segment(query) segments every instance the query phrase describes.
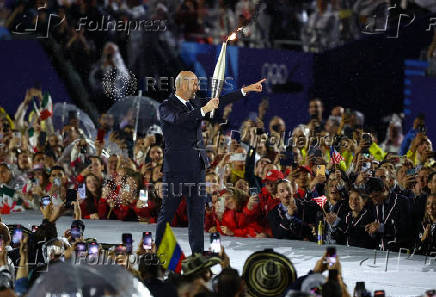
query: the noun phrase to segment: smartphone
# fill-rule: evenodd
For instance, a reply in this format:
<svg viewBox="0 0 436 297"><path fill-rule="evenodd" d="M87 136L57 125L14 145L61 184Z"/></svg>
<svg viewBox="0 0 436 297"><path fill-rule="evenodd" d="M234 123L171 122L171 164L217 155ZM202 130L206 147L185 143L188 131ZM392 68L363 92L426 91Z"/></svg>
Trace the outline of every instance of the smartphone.
<svg viewBox="0 0 436 297"><path fill-rule="evenodd" d="M86 250L86 244L83 242L78 242L76 245L76 251L81 252L87 251Z"/></svg>
<svg viewBox="0 0 436 297"><path fill-rule="evenodd" d="M74 225L72 226L71 227L71 238L75 240L81 237L82 233L80 227L79 227L75 225Z"/></svg>
<svg viewBox="0 0 436 297"><path fill-rule="evenodd" d="M241 133L239 131L235 130L231 130L231 139L234 139L239 143L241 139Z"/></svg>
<svg viewBox="0 0 436 297"><path fill-rule="evenodd" d="M148 202L148 191L144 189L141 189L139 195L139 200L140 200L144 202Z"/></svg>
<svg viewBox="0 0 436 297"><path fill-rule="evenodd" d="M95 242L90 242L92 243L88 243L88 255L97 255L98 253L98 249L99 247L97 243Z"/></svg>
<svg viewBox="0 0 436 297"><path fill-rule="evenodd" d="M87 184L83 183L80 185L79 186L77 191L79 195L79 198L83 200L84 199L86 199L86 185Z"/></svg>
<svg viewBox="0 0 436 297"><path fill-rule="evenodd" d="M333 266L336 262L336 248L334 247L327 247L326 251L327 253L326 257L327 259L327 263L330 265L328 266Z"/></svg>
<svg viewBox="0 0 436 297"><path fill-rule="evenodd" d="M17 225L17 226L14 231L12 237L12 241L13 245L18 246L20 243L22 238L23 232L21 226L22 225Z"/></svg>
<svg viewBox="0 0 436 297"><path fill-rule="evenodd" d="M252 196L260 194L259 193L259 192L258 188L251 188L249 189L250 197Z"/></svg>
<svg viewBox="0 0 436 297"><path fill-rule="evenodd" d="M32 232L36 232L38 230L38 226L36 225L32 225L31 230Z"/></svg>
<svg viewBox="0 0 436 297"><path fill-rule="evenodd" d="M143 246L144 250L150 250L152 247L152 232L143 232Z"/></svg>
<svg viewBox="0 0 436 297"><path fill-rule="evenodd" d="M383 290L375 290L374 293L374 297L385 297L385 291Z"/></svg>
<svg viewBox="0 0 436 297"><path fill-rule="evenodd" d="M417 173L416 172L415 168L414 168L407 170L406 173L407 176L413 176Z"/></svg>
<svg viewBox="0 0 436 297"><path fill-rule="evenodd" d="M21 132L14 132L14 137L18 139L19 141L17 142L17 146L20 147L21 147Z"/></svg>
<svg viewBox="0 0 436 297"><path fill-rule="evenodd" d="M105 134L105 130L101 128L99 129L98 130L97 136L96 140L100 142L102 142L104 138Z"/></svg>
<svg viewBox="0 0 436 297"><path fill-rule="evenodd" d="M125 245L127 254L132 252L132 242L133 244L132 234L130 233L123 233L122 236L122 241L123 245Z"/></svg>
<svg viewBox="0 0 436 297"><path fill-rule="evenodd" d="M362 136L362 141L367 145L371 145L372 143L372 137L370 133L363 133Z"/></svg>
<svg viewBox="0 0 436 297"><path fill-rule="evenodd" d="M44 146L46 143L46 132L40 132L38 140L40 146Z"/></svg>
<svg viewBox="0 0 436 297"><path fill-rule="evenodd" d="M41 196L40 203L42 207L45 207L50 204L51 201L51 197L47 195L42 197Z"/></svg>
<svg viewBox="0 0 436 297"><path fill-rule="evenodd" d="M325 176L325 174L326 170L325 165L317 165L316 174L316 176Z"/></svg>
<svg viewBox="0 0 436 297"><path fill-rule="evenodd" d="M210 248L211 252L215 254L219 254L221 250L221 246L220 235L218 232L214 232L210 234Z"/></svg>
<svg viewBox="0 0 436 297"><path fill-rule="evenodd" d="M72 202L75 202L77 199L77 191L73 189L67 189L65 204L65 208L69 209L73 208Z"/></svg>

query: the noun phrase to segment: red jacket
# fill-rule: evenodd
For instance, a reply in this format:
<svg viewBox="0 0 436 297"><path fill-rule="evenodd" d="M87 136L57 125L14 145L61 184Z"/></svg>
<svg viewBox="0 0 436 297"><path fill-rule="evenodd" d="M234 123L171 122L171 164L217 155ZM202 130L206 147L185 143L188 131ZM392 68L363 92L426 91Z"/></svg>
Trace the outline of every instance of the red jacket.
<svg viewBox="0 0 436 297"><path fill-rule="evenodd" d="M107 217L108 207L106 202L107 201L101 198L97 200L92 201L94 202L94 206L97 211L100 220L101 219L106 219ZM83 220L84 219L90 219L90 215L94 212L88 208L87 201L86 199L81 201L80 206Z"/></svg>
<svg viewBox="0 0 436 297"><path fill-rule="evenodd" d="M268 223L267 217L268 213L272 210L279 204L280 204L280 200L273 197L271 193L270 194L264 186L259 194L259 203L250 211L246 205L243 209L244 215L252 222L256 222L257 226L261 227L263 232L272 237L272 232L270 227Z"/></svg>
<svg viewBox="0 0 436 297"><path fill-rule="evenodd" d="M217 232L220 225L220 223L218 218L215 212L215 207L212 207L211 211L206 211L205 214L205 218L204 227L206 232L208 232L210 228L215 227L213 226L217 227Z"/></svg>
<svg viewBox="0 0 436 297"><path fill-rule="evenodd" d="M171 222L171 226L176 227L187 227L188 225L187 206L186 198L184 197L182 197L181 201L176 211L173 221Z"/></svg>
<svg viewBox="0 0 436 297"><path fill-rule="evenodd" d="M150 200L147 207L140 207L134 206L134 210L137 216L142 218L146 218L149 219L149 223L156 223L157 221L157 217L159 213L159 205L155 203L156 202Z"/></svg>
<svg viewBox="0 0 436 297"><path fill-rule="evenodd" d="M252 220L244 215L243 212L238 212L234 210L226 209L223 215L222 221L221 222L221 226L225 226L229 228L233 232L235 237L256 237L256 234L263 231L261 227L257 222Z"/></svg>

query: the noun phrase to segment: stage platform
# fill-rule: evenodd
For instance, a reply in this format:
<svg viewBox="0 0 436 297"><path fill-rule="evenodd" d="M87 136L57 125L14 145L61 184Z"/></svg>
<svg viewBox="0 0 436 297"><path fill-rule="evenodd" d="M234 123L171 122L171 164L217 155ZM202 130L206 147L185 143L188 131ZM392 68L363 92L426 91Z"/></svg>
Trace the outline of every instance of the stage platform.
<svg viewBox="0 0 436 297"><path fill-rule="evenodd" d="M363 249L341 246L336 246L337 252L342 264L343 276L351 295L356 281L364 281L369 290L385 289L387 296L397 297L404 296L421 296L426 290L436 288L436 260L414 255L408 258L406 254L390 253L388 261L386 265L387 252L378 252L375 258L375 251ZM252 252L269 248L288 256L296 267L299 276L307 273L315 264L327 248L310 242L270 239L222 237L222 243L231 261L231 266L242 272L244 261ZM133 233L134 245L136 247L143 231L155 232L155 225L132 222L109 221L103 220L97 221L85 220L85 237L93 237L103 243L121 243L121 233ZM41 213L34 211L28 211L24 213L6 215L2 215L2 221L7 224L20 224L29 228L33 225L40 225L42 218ZM178 241L186 255L190 254L187 228L173 228ZM72 220L71 216L62 216L57 223L59 235L69 228ZM209 248L209 235L205 233L205 247Z"/></svg>

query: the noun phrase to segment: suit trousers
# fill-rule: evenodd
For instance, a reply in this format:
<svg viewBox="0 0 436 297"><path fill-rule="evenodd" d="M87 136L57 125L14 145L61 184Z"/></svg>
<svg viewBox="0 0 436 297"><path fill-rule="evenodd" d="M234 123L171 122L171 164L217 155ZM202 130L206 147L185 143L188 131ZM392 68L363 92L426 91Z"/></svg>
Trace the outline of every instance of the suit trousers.
<svg viewBox="0 0 436 297"><path fill-rule="evenodd" d="M199 163L194 165L191 171L179 173L164 172L163 181L163 197L161 209L158 217L155 238L156 246L159 247L164 233L167 222L171 223L182 198L185 197L187 204L187 213L189 225L188 229L189 241L192 253L202 253L204 250L204 226L205 204L206 191L205 188L205 171L203 162L199 159Z"/></svg>

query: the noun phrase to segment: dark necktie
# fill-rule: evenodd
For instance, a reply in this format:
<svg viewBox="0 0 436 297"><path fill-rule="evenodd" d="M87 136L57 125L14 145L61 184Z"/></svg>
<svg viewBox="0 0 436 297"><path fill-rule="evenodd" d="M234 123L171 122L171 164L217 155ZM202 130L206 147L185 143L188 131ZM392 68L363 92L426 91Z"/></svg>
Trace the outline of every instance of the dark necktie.
<svg viewBox="0 0 436 297"><path fill-rule="evenodd" d="M186 105L190 112L191 111L194 109L192 105L189 101L186 101Z"/></svg>

